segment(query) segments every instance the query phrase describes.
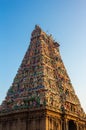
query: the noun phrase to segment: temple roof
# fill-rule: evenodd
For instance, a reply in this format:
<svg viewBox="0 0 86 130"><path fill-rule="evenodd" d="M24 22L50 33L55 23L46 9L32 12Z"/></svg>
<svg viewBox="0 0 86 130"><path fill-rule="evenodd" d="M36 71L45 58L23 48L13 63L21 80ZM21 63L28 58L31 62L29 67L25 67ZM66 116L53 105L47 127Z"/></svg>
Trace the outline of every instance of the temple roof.
<svg viewBox="0 0 86 130"><path fill-rule="evenodd" d="M79 100L75 92L70 79L68 75L59 51L59 43L53 40L53 38L45 33L38 25L36 25L34 30L32 31L30 44L28 49L26 52L21 64L11 86L8 91L5 99L2 103L0 107L0 113L10 113L8 112L24 109L32 109L44 107L56 111L63 113L71 113L81 117L82 117L86 116L82 108Z"/></svg>

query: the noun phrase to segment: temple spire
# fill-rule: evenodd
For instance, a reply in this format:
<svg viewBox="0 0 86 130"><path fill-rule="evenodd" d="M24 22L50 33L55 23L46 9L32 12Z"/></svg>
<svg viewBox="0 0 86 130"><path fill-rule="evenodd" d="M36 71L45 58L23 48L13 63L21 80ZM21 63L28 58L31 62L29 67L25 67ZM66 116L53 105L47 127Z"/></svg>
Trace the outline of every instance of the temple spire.
<svg viewBox="0 0 86 130"><path fill-rule="evenodd" d="M15 110L25 109L39 108L43 107L54 110L59 112L63 112L67 113L67 112L71 113L71 112L78 116L84 116L84 112L81 107L79 100L75 92L70 79L68 75L61 57L59 50L59 44L53 40L51 36L47 35L37 24L31 34L31 39L30 43L29 48L26 53L24 57L20 67L16 75L12 84L7 93L7 95L0 108L0 111L1 113L6 112L17 111Z"/></svg>

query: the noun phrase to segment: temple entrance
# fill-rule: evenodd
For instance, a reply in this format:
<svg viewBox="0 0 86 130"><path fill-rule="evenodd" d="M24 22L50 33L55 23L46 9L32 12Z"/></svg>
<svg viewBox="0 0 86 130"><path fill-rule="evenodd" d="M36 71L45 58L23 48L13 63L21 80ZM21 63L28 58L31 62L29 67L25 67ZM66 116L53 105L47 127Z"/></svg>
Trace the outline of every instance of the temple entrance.
<svg viewBox="0 0 86 130"><path fill-rule="evenodd" d="M77 127L73 120L70 120L68 126L68 130L77 130Z"/></svg>

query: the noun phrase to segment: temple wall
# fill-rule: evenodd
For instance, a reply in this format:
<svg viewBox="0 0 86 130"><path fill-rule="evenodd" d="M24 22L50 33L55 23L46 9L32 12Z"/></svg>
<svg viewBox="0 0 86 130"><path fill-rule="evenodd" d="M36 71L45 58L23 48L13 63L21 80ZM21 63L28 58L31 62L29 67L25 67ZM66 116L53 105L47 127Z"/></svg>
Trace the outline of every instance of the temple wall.
<svg viewBox="0 0 86 130"><path fill-rule="evenodd" d="M70 119L68 118L69 119L65 118L63 120L61 114L52 112L52 111L48 113L45 111L40 110L38 111L34 111L27 113L29 112L17 113L9 115L0 116L0 130L72 130L73 127L73 130L86 130L85 122L83 121L77 120L79 119L74 118L74 121L71 116ZM69 126L70 124L71 128Z"/></svg>

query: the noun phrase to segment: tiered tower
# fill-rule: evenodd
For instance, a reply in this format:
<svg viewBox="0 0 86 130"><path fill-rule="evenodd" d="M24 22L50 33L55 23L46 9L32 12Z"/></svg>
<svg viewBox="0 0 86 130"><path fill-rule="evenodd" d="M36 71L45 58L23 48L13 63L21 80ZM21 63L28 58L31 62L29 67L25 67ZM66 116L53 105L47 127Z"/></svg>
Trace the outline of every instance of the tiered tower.
<svg viewBox="0 0 86 130"><path fill-rule="evenodd" d="M0 130L32 130L85 130L85 122L86 124L85 114L81 106L78 98L74 90L66 70L60 55L59 48L59 44L55 41L53 40L52 36L47 35L40 27L36 25L31 35L31 39L29 47L25 55L18 71L11 86L8 91L5 99L0 107Z"/></svg>

